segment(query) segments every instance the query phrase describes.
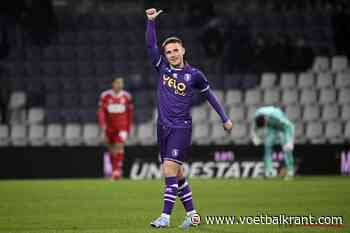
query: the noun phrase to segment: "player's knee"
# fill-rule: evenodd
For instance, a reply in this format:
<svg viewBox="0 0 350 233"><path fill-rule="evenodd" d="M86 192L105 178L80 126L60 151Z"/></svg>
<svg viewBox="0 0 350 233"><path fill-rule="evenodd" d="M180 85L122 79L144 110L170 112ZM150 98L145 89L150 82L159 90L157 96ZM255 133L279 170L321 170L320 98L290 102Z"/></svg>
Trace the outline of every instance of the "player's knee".
<svg viewBox="0 0 350 233"><path fill-rule="evenodd" d="M181 175L182 176L177 176L177 180L181 180L185 179L185 176Z"/></svg>
<svg viewBox="0 0 350 233"><path fill-rule="evenodd" d="M116 149L117 153L124 153L124 144L116 144Z"/></svg>
<svg viewBox="0 0 350 233"><path fill-rule="evenodd" d="M171 177L176 176L176 171L175 173L172 169L166 168L164 168L164 176L167 177Z"/></svg>
<svg viewBox="0 0 350 233"><path fill-rule="evenodd" d="M180 165L175 162L171 161L164 161L163 165L163 169L164 175L165 177L176 176L178 175Z"/></svg>
<svg viewBox="0 0 350 233"><path fill-rule="evenodd" d="M114 146L112 145L111 144L108 148L110 153L114 154L115 152L116 154L116 150Z"/></svg>
<svg viewBox="0 0 350 233"><path fill-rule="evenodd" d="M123 144L111 144L109 147L110 154L111 153L124 153L124 148Z"/></svg>
<svg viewBox="0 0 350 233"><path fill-rule="evenodd" d="M177 179L180 180L185 178L184 173L184 171L183 166L181 166L178 171L177 175Z"/></svg>

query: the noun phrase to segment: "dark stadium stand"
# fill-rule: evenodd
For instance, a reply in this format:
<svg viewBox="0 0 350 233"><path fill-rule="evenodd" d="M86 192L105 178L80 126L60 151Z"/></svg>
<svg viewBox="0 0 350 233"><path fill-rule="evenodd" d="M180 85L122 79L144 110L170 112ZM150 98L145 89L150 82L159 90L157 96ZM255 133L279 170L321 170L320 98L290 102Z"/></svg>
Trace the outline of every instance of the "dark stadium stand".
<svg viewBox="0 0 350 233"><path fill-rule="evenodd" d="M339 50L333 26L337 10L331 1L316 1L312 4L289 1L284 4L277 1L268 0L262 5L257 1L224 1L215 10L215 15L208 19L206 24L210 25L214 20L223 38L223 52L212 57L202 45L205 21L199 25L194 22L188 22L188 12L184 10L171 10L163 16L164 20L159 21L158 32L160 40L175 33L183 38L188 54L189 62L202 68L208 76L211 86L223 100L227 109L236 120L231 140L221 141L224 137L217 129L219 124L218 119L214 117L203 127L203 120L197 119L195 111L201 111L203 116L211 117L209 109L197 96L194 101L197 106L194 112L194 142L199 144L204 143L248 143L250 115L258 105L267 104L282 106L297 124L297 142L302 143L312 143L350 141L350 127L349 111L350 99L350 72L345 50ZM135 107L135 120L134 139L129 143L136 144L151 144L155 142L155 133L153 127L155 120L155 85L154 74L147 58L144 37L145 20L142 3L137 9L131 0L126 12L101 12L97 9L92 9L82 15L75 11L65 11L56 6L57 22L57 31L51 33L49 43L40 43L29 41L27 33L20 24L15 24L9 34L11 42L9 54L0 60L2 77L10 80L12 92L8 110L10 117L8 124L2 125L0 138L6 138L9 134L14 141L0 140L3 145L21 145L32 142L30 137L42 129L32 125L42 125L44 129L42 137L52 136L66 138L67 145L96 144L89 140L89 135L78 130L72 131L84 136L86 140L70 143L68 127L72 123L77 123L81 127L96 122L97 99L101 92L108 88L113 77L119 76L124 77L127 89L133 96ZM92 135L100 134L95 124L90 130ZM29 111L34 107L42 110L38 113ZM29 121L29 115L40 120ZM342 121L332 122L342 116ZM61 127L49 127L53 123ZM119 3L126 7L129 3ZM235 102L236 98L243 98Z"/></svg>

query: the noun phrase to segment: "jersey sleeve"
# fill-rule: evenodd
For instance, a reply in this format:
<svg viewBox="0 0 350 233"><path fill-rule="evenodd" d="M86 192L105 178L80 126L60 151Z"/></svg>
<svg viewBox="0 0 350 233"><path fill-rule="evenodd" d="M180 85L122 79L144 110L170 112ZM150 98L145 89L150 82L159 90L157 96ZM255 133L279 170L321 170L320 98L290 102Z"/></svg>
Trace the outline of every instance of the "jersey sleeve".
<svg viewBox="0 0 350 233"><path fill-rule="evenodd" d="M127 114L128 122L127 126L129 134L131 133L131 129L133 125L133 113L134 109L132 101L132 97L130 96L128 99L127 110Z"/></svg>
<svg viewBox="0 0 350 233"><path fill-rule="evenodd" d="M208 91L210 87L206 75L205 77L204 73L199 70L196 70L195 73L196 78L195 79L194 84L194 88L202 92Z"/></svg>
<svg viewBox="0 0 350 233"><path fill-rule="evenodd" d="M100 128L105 129L106 127L106 118L107 106L106 97L102 94L99 99L98 107L98 111L97 116L98 114L98 120Z"/></svg>
<svg viewBox="0 0 350 233"><path fill-rule="evenodd" d="M210 87L207 79L205 75L200 70L194 69L195 75L195 77L193 87L198 90L205 96L207 100L214 109L217 112L221 119L223 123L227 122L229 119L223 107L219 102L215 94L210 89Z"/></svg>
<svg viewBox="0 0 350 233"><path fill-rule="evenodd" d="M282 127L282 131L284 135L285 141L288 142L294 138L294 126L287 117L285 113L280 109L276 108L272 115L272 117L274 117L281 126Z"/></svg>
<svg viewBox="0 0 350 233"><path fill-rule="evenodd" d="M288 143L292 141L293 140L294 140L295 131L294 126L288 119L285 119L282 121L284 126L284 130L283 133L285 138L285 142Z"/></svg>
<svg viewBox="0 0 350 233"><path fill-rule="evenodd" d="M269 116L270 120L270 121L274 122L273 124L278 126L282 133L286 143L287 143L294 139L294 126L283 113L282 111L281 114L277 114Z"/></svg>
<svg viewBox="0 0 350 233"><path fill-rule="evenodd" d="M161 54L157 44L156 30L155 25L155 21L149 20L147 21L146 34L146 42L148 54L152 64L158 72L161 68L166 65L165 59Z"/></svg>
<svg viewBox="0 0 350 233"><path fill-rule="evenodd" d="M250 132L250 136L254 145L260 145L262 143L262 139L258 131L258 128L256 126L255 119L254 121L255 117L252 122Z"/></svg>
<svg viewBox="0 0 350 233"><path fill-rule="evenodd" d="M213 90L208 90L210 91L202 91L204 92L204 96L206 96L207 100L211 105L220 117L223 123L226 123L229 119L229 118L225 112L224 108L219 102L217 98L213 92L211 91Z"/></svg>

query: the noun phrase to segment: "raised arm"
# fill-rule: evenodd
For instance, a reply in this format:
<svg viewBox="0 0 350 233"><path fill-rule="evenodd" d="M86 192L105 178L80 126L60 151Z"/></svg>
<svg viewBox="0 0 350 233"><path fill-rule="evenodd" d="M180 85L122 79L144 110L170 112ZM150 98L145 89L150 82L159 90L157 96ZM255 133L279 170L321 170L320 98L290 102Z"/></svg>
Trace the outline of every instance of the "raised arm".
<svg viewBox="0 0 350 233"><path fill-rule="evenodd" d="M148 19L147 21L146 34L146 43L149 56L153 65L157 68L160 66L162 58L160 54L159 48L158 48L156 35L155 22L156 17L163 11L161 10L157 11L156 9L152 8L145 11Z"/></svg>

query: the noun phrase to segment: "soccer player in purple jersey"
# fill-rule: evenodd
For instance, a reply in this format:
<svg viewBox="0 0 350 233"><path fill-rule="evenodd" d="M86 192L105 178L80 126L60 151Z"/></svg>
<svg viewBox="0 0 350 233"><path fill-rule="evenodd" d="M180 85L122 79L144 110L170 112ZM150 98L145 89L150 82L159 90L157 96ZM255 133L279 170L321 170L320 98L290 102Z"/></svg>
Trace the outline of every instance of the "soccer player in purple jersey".
<svg viewBox="0 0 350 233"><path fill-rule="evenodd" d="M169 226L171 213L178 195L187 213L184 221L180 227L187 228L194 225L191 219L198 216L194 207L192 199L192 193L189 185L184 175L183 165L187 151L191 144L192 122L190 113L192 102L192 98L196 90L199 90L206 98L219 115L223 123L223 127L226 131L230 132L232 128L232 123L225 113L223 108L220 104L209 86L207 79L203 73L199 70L190 66L184 59L185 49L181 40L176 37L167 38L163 43L160 50L157 45L155 25L155 20L162 11L153 8L146 10L147 19L146 42L148 51L152 64L159 74L157 95L158 101L158 110L157 133L158 143L160 147L160 158L165 179L165 183L163 212L160 217L151 222L151 226L159 228Z"/></svg>

